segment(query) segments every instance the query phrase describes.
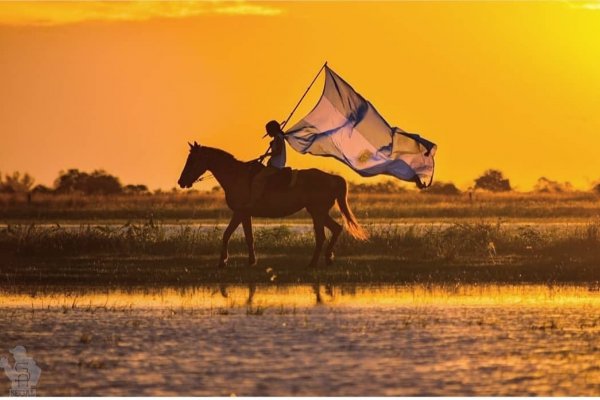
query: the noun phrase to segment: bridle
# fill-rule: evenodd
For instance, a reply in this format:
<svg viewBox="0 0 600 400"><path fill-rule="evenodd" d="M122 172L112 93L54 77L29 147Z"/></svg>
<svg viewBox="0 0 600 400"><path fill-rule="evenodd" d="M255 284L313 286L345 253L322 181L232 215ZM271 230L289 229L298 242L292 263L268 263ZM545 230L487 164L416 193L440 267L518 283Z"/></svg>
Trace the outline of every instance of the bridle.
<svg viewBox="0 0 600 400"><path fill-rule="evenodd" d="M194 181L191 183L193 184L206 180L215 179L214 175L211 173L210 172L207 176L204 174L199 177Z"/></svg>

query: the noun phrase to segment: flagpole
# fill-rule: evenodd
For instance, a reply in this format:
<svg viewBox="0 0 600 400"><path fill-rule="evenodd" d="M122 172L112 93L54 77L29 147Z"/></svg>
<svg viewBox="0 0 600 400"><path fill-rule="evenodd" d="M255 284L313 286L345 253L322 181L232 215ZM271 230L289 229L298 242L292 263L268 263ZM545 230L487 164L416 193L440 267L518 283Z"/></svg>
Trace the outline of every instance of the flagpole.
<svg viewBox="0 0 600 400"><path fill-rule="evenodd" d="M327 65L327 60L319 70L314 78L300 99L287 118L287 119L282 122L280 126L281 126L282 131L286 125L293 115L294 113L297 109L318 77L323 70Z"/></svg>

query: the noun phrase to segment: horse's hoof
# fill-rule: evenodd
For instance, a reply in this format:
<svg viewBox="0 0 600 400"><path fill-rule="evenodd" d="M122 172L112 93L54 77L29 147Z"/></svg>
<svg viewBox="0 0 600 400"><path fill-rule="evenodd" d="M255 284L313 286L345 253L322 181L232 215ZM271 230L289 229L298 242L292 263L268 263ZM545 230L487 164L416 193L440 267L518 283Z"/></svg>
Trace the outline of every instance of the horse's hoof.
<svg viewBox="0 0 600 400"><path fill-rule="evenodd" d="M325 261L326 261L326 265L329 266L333 264L334 262L334 258L335 258L333 253L330 255L326 256Z"/></svg>
<svg viewBox="0 0 600 400"><path fill-rule="evenodd" d="M255 259L250 259L248 265L250 266L248 267L253 267L257 266L257 260Z"/></svg>
<svg viewBox="0 0 600 400"><path fill-rule="evenodd" d="M221 260L218 265L219 270L220 269L223 269L227 267L227 260Z"/></svg>

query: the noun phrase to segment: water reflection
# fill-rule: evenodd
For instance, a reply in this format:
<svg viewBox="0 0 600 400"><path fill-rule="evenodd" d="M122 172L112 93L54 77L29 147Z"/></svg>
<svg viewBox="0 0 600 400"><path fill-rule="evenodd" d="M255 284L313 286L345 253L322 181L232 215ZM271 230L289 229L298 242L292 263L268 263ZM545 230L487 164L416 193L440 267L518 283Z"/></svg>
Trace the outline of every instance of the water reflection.
<svg viewBox="0 0 600 400"><path fill-rule="evenodd" d="M283 306L288 307L309 307L314 306L347 307L439 306L464 306L471 305L502 306L534 305L538 306L579 305L600 306L600 292L595 288L587 286L509 285L335 285L316 282L311 285L306 284L298 285L228 285L224 284L185 288L140 288L107 290L67 288L12 290L0 290L0 308L31 308L35 309L54 308L137 308L141 309L172 308L207 308L224 307L233 308L251 305L265 307Z"/></svg>
<svg viewBox="0 0 600 400"><path fill-rule="evenodd" d="M600 384L598 353L600 346L600 292L583 286L548 286L540 285L504 286L420 285L398 286L329 285L317 282L311 285L221 285L179 288L90 291L78 289L10 291L0 293L0 351L23 344L43 370L37 390L39 395L153 396L276 395L397 395L401 396L474 395L597 395ZM0 380L0 394L8 392L8 380Z"/></svg>

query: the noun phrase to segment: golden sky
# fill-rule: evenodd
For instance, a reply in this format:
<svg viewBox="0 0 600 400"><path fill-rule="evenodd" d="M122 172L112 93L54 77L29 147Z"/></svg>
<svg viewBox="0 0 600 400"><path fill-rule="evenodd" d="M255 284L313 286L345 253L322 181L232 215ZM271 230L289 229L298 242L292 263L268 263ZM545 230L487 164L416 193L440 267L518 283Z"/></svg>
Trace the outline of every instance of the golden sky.
<svg viewBox="0 0 600 400"><path fill-rule="evenodd" d="M0 3L0 171L29 171L40 183L51 184L59 170L76 167L85 170L103 168L121 177L123 183L146 183L152 188L174 187L188 152L187 140L226 149L241 159L251 159L266 149L267 141L261 138L266 120L285 118L324 61L366 97L392 125L420 134L438 144L436 178L466 186L486 168L500 168L520 190L528 190L540 176L562 181L567 180L584 189L600 177L600 158L594 152L600 144L600 2L306 2L147 2ZM363 179L335 160L297 154L288 148L288 165L301 168L312 166L335 171L356 182ZM323 84L318 81L292 123L313 107Z"/></svg>

